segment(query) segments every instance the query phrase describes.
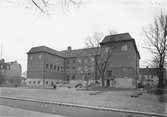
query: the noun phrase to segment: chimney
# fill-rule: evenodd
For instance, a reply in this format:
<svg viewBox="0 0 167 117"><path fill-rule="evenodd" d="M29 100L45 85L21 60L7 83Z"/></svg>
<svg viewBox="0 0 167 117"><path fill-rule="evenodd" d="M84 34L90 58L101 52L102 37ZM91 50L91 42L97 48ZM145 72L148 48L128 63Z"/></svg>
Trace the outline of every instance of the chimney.
<svg viewBox="0 0 167 117"><path fill-rule="evenodd" d="M71 46L68 46L68 51L71 51L72 50Z"/></svg>

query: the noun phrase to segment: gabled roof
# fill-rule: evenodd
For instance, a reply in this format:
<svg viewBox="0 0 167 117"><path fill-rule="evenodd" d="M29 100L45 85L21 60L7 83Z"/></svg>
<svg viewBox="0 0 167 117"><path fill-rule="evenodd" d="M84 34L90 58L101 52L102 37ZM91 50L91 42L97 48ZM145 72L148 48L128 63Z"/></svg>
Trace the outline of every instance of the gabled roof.
<svg viewBox="0 0 167 117"><path fill-rule="evenodd" d="M91 55L90 56L98 54L97 53L97 48L83 48L85 49L81 49L69 50L65 50L60 52L63 54L64 54L64 56L68 58L69 57L76 57L87 56Z"/></svg>
<svg viewBox="0 0 167 117"><path fill-rule="evenodd" d="M112 43L123 42L128 41L132 41L134 45L136 52L138 55L140 59L140 55L136 45L135 40L131 37L129 33L120 33L122 34L117 34L105 36L105 37L100 44L102 46L106 44Z"/></svg>
<svg viewBox="0 0 167 117"><path fill-rule="evenodd" d="M35 53L44 52L54 55L61 56L59 57L64 57L64 55L60 52L45 46L37 46L39 47L35 47L31 48L29 52L27 52L27 54L31 54Z"/></svg>

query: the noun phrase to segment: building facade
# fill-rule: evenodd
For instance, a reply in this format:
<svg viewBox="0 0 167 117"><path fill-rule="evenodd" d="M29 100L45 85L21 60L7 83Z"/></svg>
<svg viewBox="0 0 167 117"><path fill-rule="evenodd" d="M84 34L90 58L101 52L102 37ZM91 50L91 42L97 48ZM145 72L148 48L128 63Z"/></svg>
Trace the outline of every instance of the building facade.
<svg viewBox="0 0 167 117"><path fill-rule="evenodd" d="M158 75L159 77L159 69L157 68L151 68L147 67L145 68L140 68L140 73L139 78L140 76L140 81L143 86L151 88L152 87L157 87L158 85L159 79ZM167 78L167 72L165 68L164 71L164 84Z"/></svg>
<svg viewBox="0 0 167 117"><path fill-rule="evenodd" d="M115 87L131 88L135 88L137 86L137 82L139 74L139 63L140 55L137 49L137 47L134 39L127 33L122 33L124 34L112 35L106 36L102 42L101 43L101 47L111 47L112 49L112 56L111 56L108 69L105 71L109 73L106 74L106 81L107 85Z"/></svg>
<svg viewBox="0 0 167 117"><path fill-rule="evenodd" d="M122 33L124 34L110 35L105 37L101 43L101 48L89 48L72 50L72 48L68 46L67 50L61 51L57 51L52 49L45 46L35 47L31 48L28 54L27 79L27 85L32 86L40 86L49 87L60 82L67 82L75 80L85 80L94 81L96 76L96 80L100 80L100 76L97 69L96 58L100 59L97 49L103 50L103 48L107 47L112 48L112 55L110 59L109 64L105 71L105 85L108 86L117 87L132 88L136 87L136 82L138 78L139 72L139 62L140 56L136 46L135 41L128 33Z"/></svg>
<svg viewBox="0 0 167 117"><path fill-rule="evenodd" d="M22 69L20 64L16 61L9 62L5 62L5 60L3 59L1 60L0 61L0 72L5 79L5 84L14 85L21 85L21 75Z"/></svg>

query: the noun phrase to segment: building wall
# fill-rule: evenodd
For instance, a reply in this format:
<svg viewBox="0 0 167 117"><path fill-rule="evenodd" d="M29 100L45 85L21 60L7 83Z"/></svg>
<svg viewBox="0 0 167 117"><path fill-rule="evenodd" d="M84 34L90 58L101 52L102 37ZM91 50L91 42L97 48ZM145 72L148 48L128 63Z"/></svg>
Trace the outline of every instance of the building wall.
<svg viewBox="0 0 167 117"><path fill-rule="evenodd" d="M27 65L27 78L41 78L42 79L44 74L43 73L43 69L44 65L43 67L44 61L44 53L36 53L32 54L28 54L27 62L28 60Z"/></svg>
<svg viewBox="0 0 167 117"><path fill-rule="evenodd" d="M26 81L28 85L38 85L40 86L45 85L47 88L47 85L51 85L52 81L55 84L57 81L64 80L64 59L61 57L47 53L41 52L40 53L28 54L28 67L27 76L28 80Z"/></svg>
<svg viewBox="0 0 167 117"><path fill-rule="evenodd" d="M94 57L90 56L82 56L78 57L68 58L65 60L66 76L66 79L73 80L85 80L85 78L84 78L86 73L89 73L90 80L91 79L95 78L94 77L94 72L95 72L94 68L95 70L94 63Z"/></svg>
<svg viewBox="0 0 167 117"><path fill-rule="evenodd" d="M113 72L112 73L111 77L108 77L108 76L107 72L106 72L105 77L108 78L127 78L127 77L132 79L132 87L134 87L136 86L136 82L139 71L139 58L135 50L134 44L130 41L125 42L114 43L111 45L107 44L109 45L102 46L104 47L109 46L113 48L112 51L112 55L111 57L109 66L107 70L105 71L109 71Z"/></svg>
<svg viewBox="0 0 167 117"><path fill-rule="evenodd" d="M21 66L21 65L16 62L15 62L11 64L10 65L10 70L7 70L6 73L6 77L21 77L21 71L22 73Z"/></svg>
<svg viewBox="0 0 167 117"><path fill-rule="evenodd" d="M47 53L46 55L45 53L45 68L44 66L45 70L45 76L47 79L51 79L64 80L64 58L58 56L52 55ZM47 66L48 63L48 68Z"/></svg>

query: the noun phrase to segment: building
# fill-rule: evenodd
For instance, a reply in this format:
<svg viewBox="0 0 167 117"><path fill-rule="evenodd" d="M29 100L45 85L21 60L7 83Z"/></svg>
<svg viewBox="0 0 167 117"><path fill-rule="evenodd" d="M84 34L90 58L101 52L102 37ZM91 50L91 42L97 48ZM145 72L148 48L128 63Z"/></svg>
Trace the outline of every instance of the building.
<svg viewBox="0 0 167 117"><path fill-rule="evenodd" d="M111 59L109 64L109 68L107 69L108 75L106 72L106 85L114 85L114 87L121 87L130 88L134 88L137 86L137 82L139 73L139 63L140 55L137 49L137 47L134 39L127 33L122 33L124 34L119 34L106 36L102 42L101 43L101 47L103 48L108 47L112 47L112 54Z"/></svg>
<svg viewBox="0 0 167 117"><path fill-rule="evenodd" d="M159 69L157 68L151 68L147 67L145 68L140 68L140 75L139 75L141 83L145 86L147 85L149 87L157 87L158 85L159 80L158 76L159 72L158 73ZM165 83L167 76L167 72L165 68L164 70L164 81Z"/></svg>
<svg viewBox="0 0 167 117"><path fill-rule="evenodd" d="M28 57L27 76L27 85L30 86L36 86L51 87L51 86L59 83L60 82L67 82L75 80L85 80L85 81L89 80L94 81L96 76L97 76L97 80L101 80L100 79L95 62L95 58L101 55L97 52L97 48L89 48L72 50L72 48L68 46L67 50L61 51L57 51L52 49L45 46L38 46L40 47L35 47L31 48L29 52L27 52ZM113 49L112 56L110 61L110 65L107 69L105 75L105 85L108 86L113 86L113 80L115 83L114 87L117 87L132 88L136 87L136 80L138 79L139 69L139 62L140 56L136 46L135 41L128 33L124 33L122 34L112 35L106 36L102 42L101 41L101 46L100 50L103 51L103 48L108 47L112 47Z"/></svg>
<svg viewBox="0 0 167 117"><path fill-rule="evenodd" d="M21 65L16 61L9 62L5 62L5 61L3 58L0 62L0 71L3 76L5 79L5 83L9 85L20 85L21 83L21 71L22 73L21 69Z"/></svg>
<svg viewBox="0 0 167 117"><path fill-rule="evenodd" d="M37 47L31 48L31 50L26 54L28 54L27 77L28 78L27 81L26 80L28 86L38 86L49 87L61 81L64 81L64 77L65 71L64 66L65 58L63 54L57 51L50 48L43 46L39 46L41 47Z"/></svg>

